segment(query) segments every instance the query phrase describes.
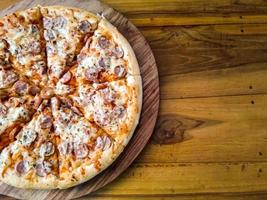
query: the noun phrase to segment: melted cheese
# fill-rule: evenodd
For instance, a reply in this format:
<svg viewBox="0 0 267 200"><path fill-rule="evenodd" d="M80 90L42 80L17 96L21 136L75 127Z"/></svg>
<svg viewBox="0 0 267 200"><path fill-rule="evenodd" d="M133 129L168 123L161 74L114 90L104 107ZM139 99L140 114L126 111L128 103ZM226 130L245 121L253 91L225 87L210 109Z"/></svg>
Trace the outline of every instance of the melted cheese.
<svg viewBox="0 0 267 200"><path fill-rule="evenodd" d="M0 74L0 88L5 88L9 86L10 84L14 83L17 79L17 75L12 71L2 71L1 69Z"/></svg>
<svg viewBox="0 0 267 200"><path fill-rule="evenodd" d="M7 165L11 163L9 162L11 162L9 158L10 156L10 152L9 148L5 148L1 153L0 158L0 163L1 167L0 167L1 169L2 165Z"/></svg>
<svg viewBox="0 0 267 200"><path fill-rule="evenodd" d="M20 148L20 143L19 145L18 141L16 141L12 144L11 149L12 154L17 154L20 150L19 146Z"/></svg>
<svg viewBox="0 0 267 200"><path fill-rule="evenodd" d="M87 143L89 142L91 137L95 134L97 130L93 127L92 127L91 123L86 120L85 118L79 117L73 114L72 117L61 110L59 110L57 114L56 121L55 126L56 124L56 132L59 133L62 140L66 140L71 141L78 144L83 143ZM59 118L66 119L70 119L71 117L71 121L67 123L60 123L57 119Z"/></svg>
<svg viewBox="0 0 267 200"><path fill-rule="evenodd" d="M59 81L56 85L55 89L55 93L59 95L62 95L67 94L71 92L71 87L68 85L64 84Z"/></svg>
<svg viewBox="0 0 267 200"><path fill-rule="evenodd" d="M29 120L29 111L26 109L22 107L18 107L14 108L9 108L7 115L0 117L0 134L1 134L9 127L15 123L13 122L15 122L21 119L27 121Z"/></svg>

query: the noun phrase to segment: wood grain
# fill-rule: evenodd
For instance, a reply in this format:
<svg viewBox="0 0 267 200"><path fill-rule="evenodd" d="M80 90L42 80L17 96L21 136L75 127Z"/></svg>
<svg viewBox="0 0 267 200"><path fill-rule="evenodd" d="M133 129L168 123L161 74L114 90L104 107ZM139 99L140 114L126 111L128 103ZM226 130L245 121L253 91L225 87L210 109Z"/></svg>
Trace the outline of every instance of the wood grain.
<svg viewBox="0 0 267 200"><path fill-rule="evenodd" d="M267 119L267 95L246 95L244 96L234 96L180 99L166 100L161 100L160 115L154 135L150 143L136 162L141 163L165 163L172 162L176 163L185 162L189 163L206 162L267 162L267 138L266 131L267 127L266 123Z"/></svg>
<svg viewBox="0 0 267 200"><path fill-rule="evenodd" d="M37 5L41 5L45 6L50 5L55 5L74 6L79 8L86 9L96 14L100 13L116 26L121 33L127 38L135 52L140 68L143 84L143 101L141 117L137 128L130 142L116 161L107 169L89 181L85 183L75 187L63 190L24 190L9 186L3 183L0 183L0 193L5 195L22 199L46 199L70 199L79 197L90 193L104 186L112 181L122 173L134 160L144 147L152 134L158 113L159 101L159 84L157 68L153 54L149 46L142 35L137 28L118 12L96 0L84 1L86 0L77 0L73 1L69 0L64 1L54 0L48 0L44 1L38 0L23 0L16 4L5 9L0 12L0 16L3 16L7 14L12 13L18 10L23 10Z"/></svg>
<svg viewBox="0 0 267 200"><path fill-rule="evenodd" d="M115 181L96 193L85 196L79 199L127 200L139 199L150 200L154 199L205 200L250 200L267 199L266 173L267 153L266 100L267 40L267 4L265 0L161 0L102 0L125 15L128 19L138 26L148 41L155 55L159 70L161 91L161 100L159 118L155 132L149 143L131 168ZM20 0L0 1L1 7Z"/></svg>
<svg viewBox="0 0 267 200"><path fill-rule="evenodd" d="M267 80L267 65L266 61L261 63L256 63L246 64L230 68L209 70L207 71L203 70L199 72L188 73L184 74L169 75L161 77L161 99L181 99L186 98L209 97L215 97L237 95L267 94L267 82L262 80Z"/></svg>
<svg viewBox="0 0 267 200"><path fill-rule="evenodd" d="M191 199L198 200L215 200L213 199L220 200L254 200L265 199L267 198L267 194L263 193L255 193L257 194L251 193L236 193L222 194L219 193L215 194L199 194L173 195L144 195L140 196L132 195L123 196L117 195L92 195L79 198L75 199L78 200L115 200L113 199L120 200L137 200L135 199L142 200L193 200ZM14 198L2 196L0 196L1 200L14 200Z"/></svg>
<svg viewBox="0 0 267 200"><path fill-rule="evenodd" d="M130 0L126 1L122 0L102 0L106 3L124 13L128 19L129 19L137 26L159 26L182 25L196 25L219 24L235 24L240 23L244 24L253 23L266 23L267 19L266 15L267 7L265 0L241 0L237 1L227 0L212 0L207 2L203 1L189 0L166 0L162 1L152 0L147 1L137 0L139 1ZM5 7L21 0L12 0L10 1L0 1L0 7Z"/></svg>
<svg viewBox="0 0 267 200"><path fill-rule="evenodd" d="M155 27L151 28L141 28L142 32L149 41L155 55L161 77L169 75L180 74L210 70L236 67L241 65L258 63L267 61L266 49L267 49L266 41L267 37L267 26L263 24L257 25L220 25L202 26L180 27L163 27L159 28Z"/></svg>
<svg viewBox="0 0 267 200"><path fill-rule="evenodd" d="M267 173L266 169L267 163L240 163L236 162L237 163L166 163L136 164L131 167L113 184L108 187L98 191L103 195L107 195L120 194L120 195L133 194L141 195L146 194L160 195L173 194L189 194L193 191L197 193L202 193L223 192L226 190L229 192L258 192L265 191L267 185L266 183ZM209 184L211 180L213 184Z"/></svg>
<svg viewBox="0 0 267 200"><path fill-rule="evenodd" d="M267 13L267 3L263 0L241 0L237 1L227 0L211 0L207 2L203 1L187 0L160 0L162 1L154 0L126 0L128 1L122 0L102 0L102 2L106 3L117 10L127 15L133 14L156 13L162 14L166 13L177 14L202 13L204 14L213 13ZM21 0L12 0L8 1L0 1L0 7L3 8L18 2Z"/></svg>

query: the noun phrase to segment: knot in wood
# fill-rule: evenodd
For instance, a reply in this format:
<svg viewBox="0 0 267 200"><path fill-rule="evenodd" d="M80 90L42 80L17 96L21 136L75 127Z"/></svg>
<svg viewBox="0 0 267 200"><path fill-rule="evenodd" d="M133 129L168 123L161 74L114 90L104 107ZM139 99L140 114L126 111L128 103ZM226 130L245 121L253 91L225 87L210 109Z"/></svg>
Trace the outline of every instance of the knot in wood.
<svg viewBox="0 0 267 200"><path fill-rule="evenodd" d="M159 121L159 125L154 135L153 139L156 143L161 144L166 144L175 143L183 141L183 136L184 132L185 131L180 128L182 124L181 122L175 119L168 119L164 120L163 119L160 123Z"/></svg>

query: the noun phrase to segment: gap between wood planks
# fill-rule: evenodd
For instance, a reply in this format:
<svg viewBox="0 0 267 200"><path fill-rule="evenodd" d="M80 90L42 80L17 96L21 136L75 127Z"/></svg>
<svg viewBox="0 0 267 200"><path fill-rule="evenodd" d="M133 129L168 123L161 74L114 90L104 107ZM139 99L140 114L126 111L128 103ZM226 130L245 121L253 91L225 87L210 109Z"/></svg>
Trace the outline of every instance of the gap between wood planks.
<svg viewBox="0 0 267 200"><path fill-rule="evenodd" d="M238 68L232 73L241 73L244 68L246 73L254 67L257 72L266 70L267 54L267 47L266 43L267 37L267 24L244 24L242 25L211 25L207 26L173 27L150 27L142 28L141 30L145 37L149 42L155 56L159 70L160 78L170 75L175 75L186 74L194 72L210 73L207 71L217 70L217 78L219 74L224 76L227 72L229 76L232 71L223 71L224 69L231 68Z"/></svg>
<svg viewBox="0 0 267 200"><path fill-rule="evenodd" d="M250 96L257 96L266 95L267 93L255 93L251 94L230 94L222 95L206 96L198 96L182 97L175 97L165 98L161 98L161 100L169 100L182 99L180 100L185 99L197 99L210 98L225 97L235 97ZM266 98L267 100L267 97Z"/></svg>

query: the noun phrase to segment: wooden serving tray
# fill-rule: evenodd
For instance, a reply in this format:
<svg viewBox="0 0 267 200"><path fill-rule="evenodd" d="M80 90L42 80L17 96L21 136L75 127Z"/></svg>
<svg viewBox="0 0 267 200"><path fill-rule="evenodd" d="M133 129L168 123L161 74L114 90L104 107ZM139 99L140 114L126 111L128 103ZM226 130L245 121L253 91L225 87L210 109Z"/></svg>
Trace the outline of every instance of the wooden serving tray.
<svg viewBox="0 0 267 200"><path fill-rule="evenodd" d="M75 7L85 9L94 13L102 13L129 41L133 48L139 63L143 84L143 106L140 121L135 133L127 146L123 152L115 162L107 169L89 181L78 186L63 190L31 190L19 189L0 182L0 194L20 199L48 200L51 199L68 199L77 198L97 190L109 183L119 176L134 160L145 146L153 132L153 131L157 117L159 105L159 84L157 66L152 52L148 44L145 39L135 26L122 15L110 7L96 0L24 0L1 11L0 12L0 17L18 10L24 10L39 5L59 5Z"/></svg>

